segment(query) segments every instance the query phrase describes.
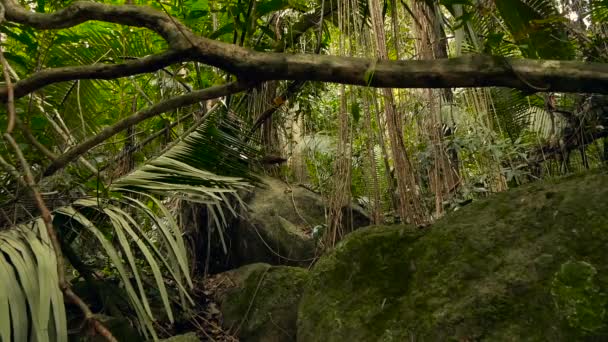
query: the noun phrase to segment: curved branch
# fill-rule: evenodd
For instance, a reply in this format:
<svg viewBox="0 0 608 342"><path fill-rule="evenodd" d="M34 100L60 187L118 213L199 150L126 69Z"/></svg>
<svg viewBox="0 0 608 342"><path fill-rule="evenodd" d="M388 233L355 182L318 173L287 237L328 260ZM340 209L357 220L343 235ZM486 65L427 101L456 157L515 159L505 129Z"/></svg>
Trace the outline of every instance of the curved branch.
<svg viewBox="0 0 608 342"><path fill-rule="evenodd" d="M93 2L76 2L64 9L51 14L43 14L26 11L12 0L0 0L6 6L6 19L41 29L52 29L72 26L90 20L98 20L133 26L146 27L158 33L166 39L171 49L179 51L188 51L186 60L199 62L216 67L250 81L284 80L329 82L365 86L399 88L439 88L503 86L529 91L608 93L608 64L571 61L559 61L516 59L479 55L472 55L449 59L402 61L374 61L362 58L262 52L257 52L234 45L197 36L184 26L165 14L145 6L116 5L106 5ZM73 72L72 79L78 79L78 74Z"/></svg>
<svg viewBox="0 0 608 342"><path fill-rule="evenodd" d="M86 1L77 1L64 8L53 13L46 14L28 11L22 7L14 0L1 0L5 8L5 16L6 20L26 25L38 29L54 29L69 28L90 21L94 20L136 27L145 27L157 33L165 39L171 48L178 48L190 45L182 31L192 34L190 30L167 15L150 7L130 5L110 5Z"/></svg>
<svg viewBox="0 0 608 342"><path fill-rule="evenodd" d="M142 121L165 112L181 107L194 104L202 101L221 97L248 89L253 85L239 82L233 82L218 86L215 86L172 98L163 101L142 110L130 116L119 121L113 125L106 128L96 135L87 139L60 156L51 163L44 172L43 176L49 176L61 169L71 162L97 145L125 129Z"/></svg>
<svg viewBox="0 0 608 342"><path fill-rule="evenodd" d="M186 61L186 51L172 51L147 56L119 64L96 64L83 66L63 67L44 70L38 72L29 77L18 82L13 85L14 94L15 98L19 98L46 86L55 83L67 81L87 79L111 79L156 71L164 68L172 64ZM0 99L7 98L8 89L5 87L0 87Z"/></svg>

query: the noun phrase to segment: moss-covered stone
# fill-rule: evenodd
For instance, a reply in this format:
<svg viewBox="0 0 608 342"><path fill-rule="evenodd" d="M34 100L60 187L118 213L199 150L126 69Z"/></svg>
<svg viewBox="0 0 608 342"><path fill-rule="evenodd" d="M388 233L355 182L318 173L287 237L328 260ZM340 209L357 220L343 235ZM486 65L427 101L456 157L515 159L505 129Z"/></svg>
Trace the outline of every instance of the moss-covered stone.
<svg viewBox="0 0 608 342"><path fill-rule="evenodd" d="M225 327L236 333L243 342L272 342L295 341L296 333L297 307L301 297L303 287L308 279L308 273L306 269L284 266L272 267L266 264L254 264L232 271L230 278L235 280L235 287L225 294L221 306Z"/></svg>
<svg viewBox="0 0 608 342"><path fill-rule="evenodd" d="M608 174L594 174L534 184L496 195L490 200L477 202L437 222L430 228L422 231L406 226L366 228L352 233L331 253L323 257L313 269L299 307L298 328L298 341L437 341L454 340L521 341L554 341L607 340L608 246Z"/></svg>
<svg viewBox="0 0 608 342"><path fill-rule="evenodd" d="M579 329L583 332L592 334L605 329L608 323L606 313L607 296L599 287L596 280L597 269L587 262L573 262L569 261L561 265L560 270L556 273L551 286L551 291L559 312L572 328Z"/></svg>
<svg viewBox="0 0 608 342"><path fill-rule="evenodd" d="M199 342L200 340L198 336L193 332L175 336L165 339L159 341L161 342Z"/></svg>

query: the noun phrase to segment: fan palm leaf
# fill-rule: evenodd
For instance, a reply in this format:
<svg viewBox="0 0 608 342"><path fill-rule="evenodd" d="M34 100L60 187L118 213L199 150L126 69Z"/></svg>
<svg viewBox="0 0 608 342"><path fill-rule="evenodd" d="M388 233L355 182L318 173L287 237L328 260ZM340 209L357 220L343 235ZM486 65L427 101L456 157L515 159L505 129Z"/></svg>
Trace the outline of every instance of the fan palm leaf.
<svg viewBox="0 0 608 342"><path fill-rule="evenodd" d="M28 341L28 336L34 341L67 341L67 333L65 311L62 293L58 286L49 286L49 284L58 284L57 263L42 219L38 218L30 223L18 225L9 230L0 232L0 271L3 275L0 280L0 336L3 341Z"/></svg>
<svg viewBox="0 0 608 342"><path fill-rule="evenodd" d="M255 183L259 179L250 171L250 165L255 159L257 152L255 148L243 142L237 127L226 120L220 121L213 116L192 133L160 156L150 161L133 172L115 182L111 188L116 191L134 191L164 196L169 195L181 197L194 201L205 203L227 202L227 196L238 196L238 191L249 188L251 182Z"/></svg>
<svg viewBox="0 0 608 342"><path fill-rule="evenodd" d="M138 209L139 213L150 217L154 224L151 230L157 230L162 238L162 247L149 237L150 232L144 229L133 216L118 206L105 200L89 198L77 200L69 206L57 208L52 215L77 222L83 231L94 237L117 271L140 324L140 329L146 337L156 339L153 314L144 283L145 275L142 268L136 261L136 255L142 255L150 272L168 318L173 323L174 317L169 298L169 293L162 275L165 270L171 275L182 298L193 304L187 290L192 287L184 244L175 221L166 215L170 212L157 200L153 201L160 214L137 200L123 195L121 204ZM0 332L0 338L4 341L28 341L28 336L34 341L67 341L66 314L61 291L58 285L57 264L42 219L38 218L30 223L15 226L0 233L0 270L4 276L0 280ZM113 244L107 234L94 222L100 218L90 219L86 213L101 212L112 227L110 236L117 237L117 246Z"/></svg>

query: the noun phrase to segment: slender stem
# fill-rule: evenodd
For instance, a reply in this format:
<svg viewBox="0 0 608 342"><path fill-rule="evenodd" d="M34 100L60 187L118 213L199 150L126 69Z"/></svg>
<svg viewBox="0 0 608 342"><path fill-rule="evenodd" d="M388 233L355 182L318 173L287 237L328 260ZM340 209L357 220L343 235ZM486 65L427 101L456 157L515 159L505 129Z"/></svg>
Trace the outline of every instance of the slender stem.
<svg viewBox="0 0 608 342"><path fill-rule="evenodd" d="M22 132L24 136L28 141L31 144L37 149L47 158L53 162L57 157L54 153L47 148L41 143L39 142L26 125L16 116L16 121L17 125Z"/></svg>
<svg viewBox="0 0 608 342"><path fill-rule="evenodd" d="M6 132L10 135L14 129L16 116L14 102L14 92L11 79L8 71L9 69L6 59L2 56L1 60L3 72L7 90L7 100L8 122ZM0 55L4 56L3 55L2 45L0 40Z"/></svg>

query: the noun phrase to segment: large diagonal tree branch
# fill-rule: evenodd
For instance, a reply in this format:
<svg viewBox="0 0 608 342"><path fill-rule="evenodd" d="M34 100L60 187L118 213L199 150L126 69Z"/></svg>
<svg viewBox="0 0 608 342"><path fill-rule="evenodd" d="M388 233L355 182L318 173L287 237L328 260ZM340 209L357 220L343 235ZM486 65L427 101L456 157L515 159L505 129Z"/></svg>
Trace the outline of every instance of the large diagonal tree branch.
<svg viewBox="0 0 608 342"><path fill-rule="evenodd" d="M206 53L194 54L190 51L171 51L116 65L101 64L58 68L41 71L17 83L15 89L15 97L21 97L48 84L65 81L83 79L110 79L157 70L178 61L197 61L220 68L237 75L242 79L257 82L273 80L315 81L377 87L400 88L441 88L503 86L529 91L608 93L608 64L570 61L515 59L481 55L471 55L447 59L404 61L372 61L360 58L329 56L305 54L262 53L250 51L228 44L209 53L211 47L203 47L199 42L199 49ZM0 101L7 101L7 89L0 86Z"/></svg>
<svg viewBox="0 0 608 342"><path fill-rule="evenodd" d="M87 139L60 156L51 163L44 172L43 176L49 176L61 169L71 162L97 145L125 129L142 121L165 112L178 108L194 104L202 101L221 97L248 89L253 85L240 82L232 82L224 85L216 86L174 97L160 102L154 105L139 111L132 115L119 121L113 125L106 128L96 135Z"/></svg>
<svg viewBox="0 0 608 342"><path fill-rule="evenodd" d="M502 86L531 91L585 92L608 93L608 64L571 61L550 61L507 58L477 55L448 59L405 61L372 61L360 58L298 54L259 52L198 36L176 20L163 13L144 6L108 5L91 2L76 2L64 9L51 14L43 14L26 11L12 0L0 0L6 8L6 19L15 22L41 29L53 29L69 27L91 20L97 20L139 27L145 27L156 32L166 40L171 50L188 51L187 60L196 61L219 68L245 79L258 81L275 80L318 81L377 87L408 88L434 88ZM74 73L72 79L78 79L78 73Z"/></svg>

